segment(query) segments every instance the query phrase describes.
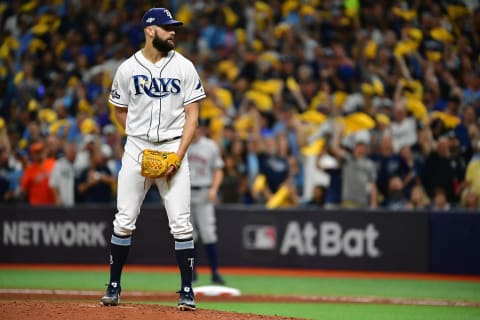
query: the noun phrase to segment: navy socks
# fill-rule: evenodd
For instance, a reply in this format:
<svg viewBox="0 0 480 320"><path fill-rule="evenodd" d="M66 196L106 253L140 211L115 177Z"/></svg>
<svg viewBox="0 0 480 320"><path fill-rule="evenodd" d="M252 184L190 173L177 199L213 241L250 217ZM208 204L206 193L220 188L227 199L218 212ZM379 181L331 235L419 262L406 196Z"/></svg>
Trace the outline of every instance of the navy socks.
<svg viewBox="0 0 480 320"><path fill-rule="evenodd" d="M111 242L110 257L110 284L115 283L120 284L121 274L128 255L131 244L131 236L119 236L112 234Z"/></svg>
<svg viewBox="0 0 480 320"><path fill-rule="evenodd" d="M181 277L181 290L186 290L183 288L191 288L192 284L192 279L194 264L194 244L193 239L187 239L183 240L175 239L175 252L178 266L179 266Z"/></svg>

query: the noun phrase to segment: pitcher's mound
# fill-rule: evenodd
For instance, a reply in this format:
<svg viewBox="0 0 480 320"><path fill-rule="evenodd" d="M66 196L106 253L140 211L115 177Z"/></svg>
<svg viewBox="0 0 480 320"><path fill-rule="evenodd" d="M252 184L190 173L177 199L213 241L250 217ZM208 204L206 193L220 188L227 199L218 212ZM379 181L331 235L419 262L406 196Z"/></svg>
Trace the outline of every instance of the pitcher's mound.
<svg viewBox="0 0 480 320"><path fill-rule="evenodd" d="M44 301L0 301L0 312L2 320L16 320L20 319L41 320L80 320L91 319L100 320L123 319L148 320L227 320L265 320L294 319L294 318L248 314L211 310L199 308L195 311L191 312L179 311L173 306L165 306L149 304L124 304L114 307L107 307L101 306L96 302Z"/></svg>

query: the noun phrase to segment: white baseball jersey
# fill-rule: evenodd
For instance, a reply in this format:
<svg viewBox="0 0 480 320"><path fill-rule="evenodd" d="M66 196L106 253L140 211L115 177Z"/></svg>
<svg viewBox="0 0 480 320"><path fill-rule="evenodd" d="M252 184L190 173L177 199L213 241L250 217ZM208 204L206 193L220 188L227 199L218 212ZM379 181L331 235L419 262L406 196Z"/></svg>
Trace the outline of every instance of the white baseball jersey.
<svg viewBox="0 0 480 320"><path fill-rule="evenodd" d="M141 49L119 66L114 78L109 100L115 106L128 108L126 127L126 134L152 142L158 142L182 135L185 119L185 115L183 106L201 99L206 96L198 74L191 61L187 59L175 50L171 50L166 57L154 64L145 58Z"/></svg>
<svg viewBox="0 0 480 320"><path fill-rule="evenodd" d="M136 229L136 223L145 195L153 183L155 183L163 200L168 216L170 230L175 239L188 239L192 237L193 228L190 222L190 182L188 158L184 157L178 171L168 180L164 177L156 179L149 179L141 176L141 156L144 149L177 152L182 139L171 139L182 136L185 120L185 111L184 106L206 97L198 74L191 61L176 51L172 50L155 64L146 59L140 50L120 65L114 77L109 101L116 106L128 108L126 123L127 140L124 147L125 152L122 158L122 165L118 177L117 204L118 211L115 216L114 225L114 233L121 236L130 235Z"/></svg>

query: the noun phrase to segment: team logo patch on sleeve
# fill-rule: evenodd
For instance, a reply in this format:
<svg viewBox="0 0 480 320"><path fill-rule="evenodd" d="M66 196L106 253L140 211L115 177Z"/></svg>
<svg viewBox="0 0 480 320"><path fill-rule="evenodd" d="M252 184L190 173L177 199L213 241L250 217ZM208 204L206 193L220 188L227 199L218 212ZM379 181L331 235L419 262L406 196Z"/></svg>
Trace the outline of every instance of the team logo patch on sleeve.
<svg viewBox="0 0 480 320"><path fill-rule="evenodd" d="M195 88L195 90L197 90L202 89L203 92L202 85L201 80L199 79L197 84Z"/></svg>
<svg viewBox="0 0 480 320"><path fill-rule="evenodd" d="M111 90L111 98L114 99L118 99L116 100L120 99L121 96L120 95L116 90Z"/></svg>
<svg viewBox="0 0 480 320"><path fill-rule="evenodd" d="M112 88L110 92L110 95L112 99L120 99L120 94L118 92L118 82L115 81L112 86Z"/></svg>

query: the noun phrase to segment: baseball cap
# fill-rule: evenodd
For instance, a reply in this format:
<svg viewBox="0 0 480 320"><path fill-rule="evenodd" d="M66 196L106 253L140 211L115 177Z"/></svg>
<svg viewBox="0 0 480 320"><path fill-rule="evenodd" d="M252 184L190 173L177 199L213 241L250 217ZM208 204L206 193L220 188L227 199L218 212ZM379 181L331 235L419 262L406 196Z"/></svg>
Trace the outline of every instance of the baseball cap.
<svg viewBox="0 0 480 320"><path fill-rule="evenodd" d="M32 144L31 144L30 148L30 152L32 153L36 152L41 151L43 150L44 146L42 142L36 142Z"/></svg>
<svg viewBox="0 0 480 320"><path fill-rule="evenodd" d="M175 25L179 26L184 24L182 22L175 20L169 10L164 8L151 8L146 12L142 18L142 24L143 28L153 25L161 26L168 25Z"/></svg>

